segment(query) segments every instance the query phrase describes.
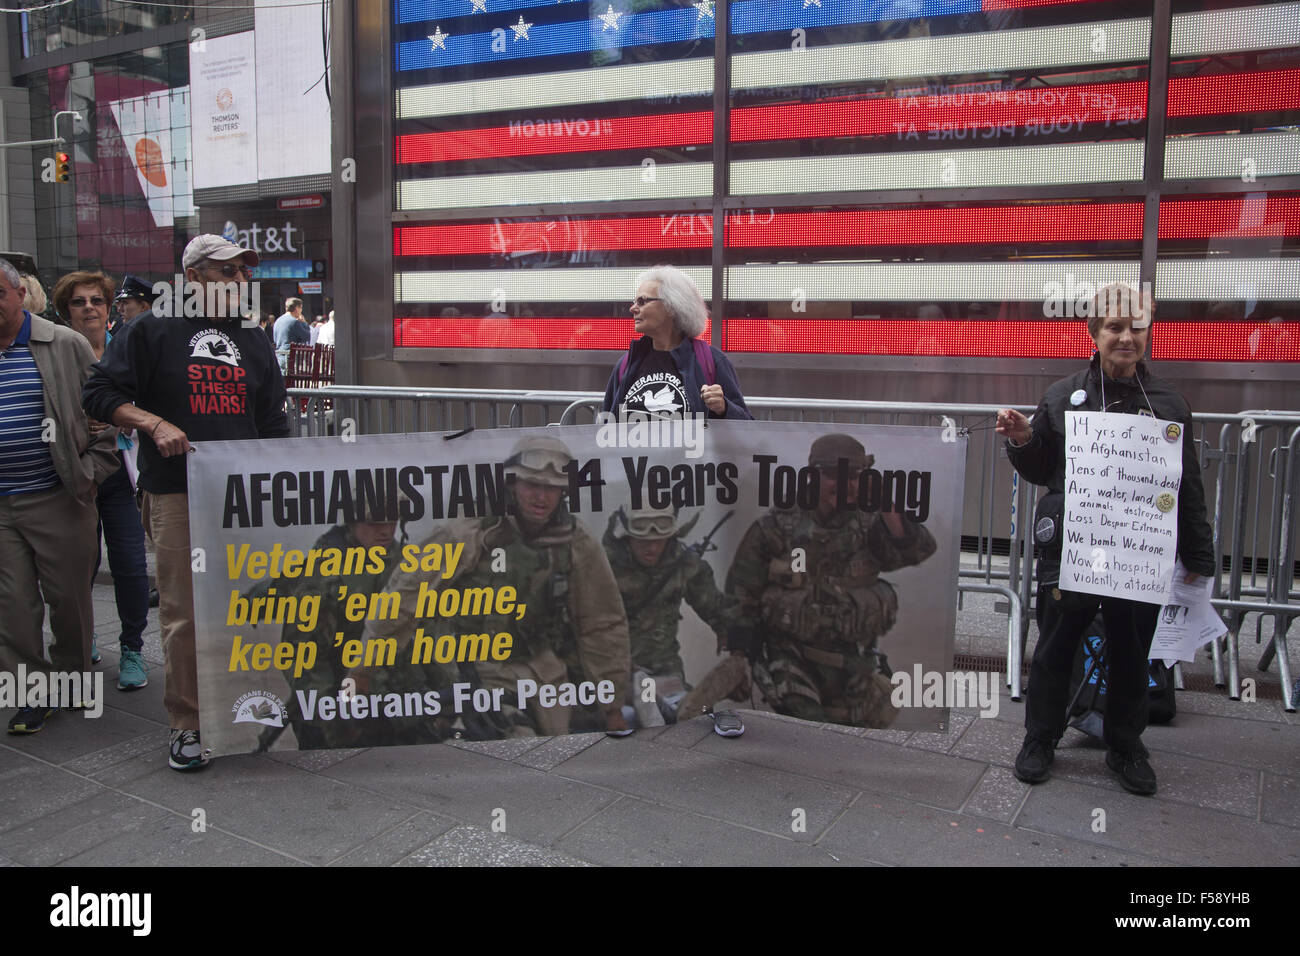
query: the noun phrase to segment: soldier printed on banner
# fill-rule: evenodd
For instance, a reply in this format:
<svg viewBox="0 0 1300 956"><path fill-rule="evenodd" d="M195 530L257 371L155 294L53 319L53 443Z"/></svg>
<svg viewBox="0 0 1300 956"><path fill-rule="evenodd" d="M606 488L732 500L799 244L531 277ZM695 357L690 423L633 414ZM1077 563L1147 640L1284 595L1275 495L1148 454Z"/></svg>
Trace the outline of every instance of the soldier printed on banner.
<svg viewBox="0 0 1300 956"><path fill-rule="evenodd" d="M343 611L344 595L382 593L399 560L400 544L395 537L399 525L384 514L373 514L366 499L358 496L353 505L351 519L326 531L313 545L313 549L351 554L362 548L370 556L380 549L383 565L377 569L373 561L346 561L336 574L263 580L247 593L248 600L293 601L295 620L283 619L281 642L299 645L307 641L315 645L314 665L302 675L285 674L290 686L285 727L292 727L299 750L359 747L436 742L448 734L448 721L433 723L406 718L388 719L381 713L366 721L307 719L300 703L303 695L315 694L316 700L338 695L349 672L341 653L348 642L363 639L365 620L352 620ZM269 750L285 728L267 727L259 737L259 750ZM385 680L372 680L367 689L377 691L384 689ZM306 599L317 601L315 610L308 613Z"/></svg>
<svg viewBox="0 0 1300 956"><path fill-rule="evenodd" d="M505 463L507 515L449 521L435 526L422 544L464 544L456 570L449 579L433 576L439 588L514 590L523 612L498 613L500 605L488 601L479 615L417 619L421 584L429 585L429 574L398 569L387 589L401 594L400 612L393 619L368 621L366 635L369 640L397 639L399 661L410 661L417 627L440 634L510 634L510 652L504 659L458 660L447 665L434 662L387 669L383 674L391 689L444 688L457 681L500 692L501 707L485 712L465 708L456 716L457 726L469 740L627 729L619 703L626 696L630 672L627 622L614 577L601 546L565 507L571 450L559 439L541 436L521 438ZM557 687L570 682L612 683L615 695L609 704L543 706L537 696L522 703L515 697L520 680Z"/></svg>
<svg viewBox="0 0 1300 956"><path fill-rule="evenodd" d="M856 439L844 434L827 434L813 441L808 462L819 470L820 492L816 509L808 511L774 509L749 527L737 551L725 587L741 604L742 622L728 632L728 648L749 654L755 684L776 712L806 719L873 728L887 728L899 714L890 701L890 670L878 642L895 624L899 603L894 588L880 573L919 564L936 552L936 541L920 520L889 510L862 511L858 506L858 489L875 460Z"/></svg>
<svg viewBox="0 0 1300 956"><path fill-rule="evenodd" d="M717 636L717 654L725 654L724 635L737 619L740 603L718 589L712 569L703 557L720 522L697 545L682 544L699 520L699 513L684 522L673 508L619 509L611 515L602 541L628 617L631 650L632 682L627 700L641 727L660 726L703 714L720 700L746 700L750 693L748 663L741 654L726 656L710 669L694 687L687 683L678 636L682 602L686 602Z"/></svg>

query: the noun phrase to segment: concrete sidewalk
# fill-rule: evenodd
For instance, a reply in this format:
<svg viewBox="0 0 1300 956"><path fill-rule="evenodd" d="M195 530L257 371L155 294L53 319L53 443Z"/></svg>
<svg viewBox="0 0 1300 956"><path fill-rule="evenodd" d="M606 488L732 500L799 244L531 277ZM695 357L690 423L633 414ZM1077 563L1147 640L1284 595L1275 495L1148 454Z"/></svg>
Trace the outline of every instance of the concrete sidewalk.
<svg viewBox="0 0 1300 956"><path fill-rule="evenodd" d="M587 864L742 865L1300 865L1300 715L1285 713L1277 699L1233 703L1220 692L1180 692L1176 722L1145 734L1161 789L1153 799L1128 795L1080 733L1068 731L1048 783L1030 789L1010 773L1022 736L1023 706L1003 697L996 718L955 710L946 734L864 731L747 711L744 737L720 739L706 718L617 739L591 734L549 739L223 757L198 774L179 774L167 768L160 647L154 610L145 648L152 683L130 695L116 690L116 643L103 641L106 707L99 720L59 712L37 736L0 738L0 862L22 865L583 865ZM958 654L998 653L1005 644L1005 621L982 595L959 612ZM94 589L101 634L117 632L111 586ZM1243 640L1243 675L1276 685L1277 676L1254 671L1253 643ZM1208 661L1199 661L1189 670L1208 673Z"/></svg>

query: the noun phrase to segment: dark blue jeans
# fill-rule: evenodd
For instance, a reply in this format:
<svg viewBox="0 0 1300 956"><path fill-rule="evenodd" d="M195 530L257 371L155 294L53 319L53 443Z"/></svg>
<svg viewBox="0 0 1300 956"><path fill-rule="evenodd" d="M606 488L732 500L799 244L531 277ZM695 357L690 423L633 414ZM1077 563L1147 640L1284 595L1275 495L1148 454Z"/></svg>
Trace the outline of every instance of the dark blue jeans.
<svg viewBox="0 0 1300 956"><path fill-rule="evenodd" d="M106 542L109 567L113 580L117 608L122 628L120 640L125 647L137 651L142 649L142 633L147 623L149 595L149 585L141 519L127 473L124 466L106 480L98 491L99 528ZM99 562L97 557L95 572L99 572Z"/></svg>

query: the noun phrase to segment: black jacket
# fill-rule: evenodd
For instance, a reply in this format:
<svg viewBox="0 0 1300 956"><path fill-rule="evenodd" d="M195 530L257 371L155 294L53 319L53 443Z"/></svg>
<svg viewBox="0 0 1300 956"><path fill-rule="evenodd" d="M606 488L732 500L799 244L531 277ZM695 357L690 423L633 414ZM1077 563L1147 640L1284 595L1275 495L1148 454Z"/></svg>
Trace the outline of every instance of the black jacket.
<svg viewBox="0 0 1300 956"><path fill-rule="evenodd" d="M707 384L704 371L696 360L692 339L685 339L669 353L680 372L690 412L706 413L709 419L720 418L739 420L753 420L745 403L734 368L723 352L710 346L715 365L716 383L722 387L726 405L723 415L717 415L705 406L699 394L703 385ZM622 358L615 366L607 385L603 406L604 411L617 412L636 376L640 364L653 349L653 341L648 335L631 343L626 356L627 362L623 374L619 374Z"/></svg>
<svg viewBox="0 0 1300 956"><path fill-rule="evenodd" d="M1212 533L1208 520L1200 463L1195 451L1190 410L1184 398L1167 383L1149 372L1144 363L1139 363L1137 373L1142 384L1105 379L1106 411L1136 415L1150 410L1159 419L1178 422L1183 425L1183 471L1179 490L1177 555L1188 569L1205 577L1215 573ZM1008 455L1017 472L1030 482L1047 487L1051 492L1063 493L1065 485L1065 411L1103 411L1099 356L1094 355L1089 367L1050 386L1033 417L1031 440L1018 448L1007 442ZM1083 403L1073 404L1070 397L1080 389L1087 395Z"/></svg>
<svg viewBox="0 0 1300 956"><path fill-rule="evenodd" d="M101 361L94 365L82 393L82 404L89 415L109 423L116 408L128 402L161 417L182 430L191 442L287 437L290 433L285 408L286 390L272 346L258 326L245 327L239 320L212 320L205 318L162 317L150 311L135 318L110 342ZM182 493L187 491L186 456L161 457L150 436L140 431L140 488L157 494Z"/></svg>

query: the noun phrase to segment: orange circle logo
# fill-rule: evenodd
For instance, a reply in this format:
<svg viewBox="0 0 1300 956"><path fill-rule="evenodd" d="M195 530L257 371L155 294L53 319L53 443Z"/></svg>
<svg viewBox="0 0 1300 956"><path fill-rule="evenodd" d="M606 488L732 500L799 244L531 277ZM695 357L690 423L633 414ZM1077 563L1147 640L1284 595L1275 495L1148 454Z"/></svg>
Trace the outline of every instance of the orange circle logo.
<svg viewBox="0 0 1300 956"><path fill-rule="evenodd" d="M167 186L167 177L162 152L158 143L152 139L143 136L135 145L135 158L137 166L144 178L152 185L161 188Z"/></svg>
<svg viewBox="0 0 1300 956"><path fill-rule="evenodd" d="M218 109L224 112L229 110L233 104L233 93L227 88L223 88L216 94L216 102Z"/></svg>

